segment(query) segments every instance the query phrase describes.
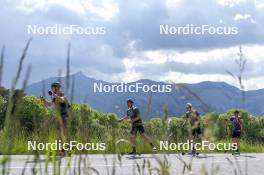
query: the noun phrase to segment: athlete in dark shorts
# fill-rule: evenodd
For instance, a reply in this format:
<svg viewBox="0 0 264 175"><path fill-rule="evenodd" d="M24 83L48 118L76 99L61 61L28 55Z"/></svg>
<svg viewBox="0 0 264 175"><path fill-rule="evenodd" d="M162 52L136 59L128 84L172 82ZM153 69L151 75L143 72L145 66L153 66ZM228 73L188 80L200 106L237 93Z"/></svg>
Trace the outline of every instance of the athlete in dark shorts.
<svg viewBox="0 0 264 175"><path fill-rule="evenodd" d="M243 121L241 117L240 118L240 113L237 109L235 112L234 110L234 114L230 119L230 120L233 126L232 137L232 143L235 143L237 146L237 150L235 151L239 153L239 141L241 134L242 131L243 133Z"/></svg>
<svg viewBox="0 0 264 175"><path fill-rule="evenodd" d="M60 123L58 127L60 140L66 140L67 134L67 126L68 112L69 104L66 97L64 95L60 90L61 86L59 82L55 82L51 84L51 90L48 92L52 99L51 101L47 101L44 97L41 97L41 98L47 106L51 107L59 112L61 119L59 123ZM59 154L63 156L65 155L65 154L64 150L60 150Z"/></svg>
<svg viewBox="0 0 264 175"><path fill-rule="evenodd" d="M189 131L191 140L193 140L195 142L200 142L201 140L201 136L202 132L200 124L200 115L196 110L192 108L192 104L191 103L187 103L186 106L186 113L185 115L186 119L184 123L186 123L188 120L189 126ZM191 153L195 154L196 152L195 148L192 148L192 152Z"/></svg>
<svg viewBox="0 0 264 175"><path fill-rule="evenodd" d="M129 120L130 120L131 124L131 128L130 135L131 133L130 141L132 145L132 152L128 154L135 154L137 153L136 148L136 136L138 132L146 143L150 144L151 148L152 146L153 151L156 151L156 149L152 142L148 136L146 136L142 120L140 116L140 112L139 109L134 106L134 103L132 99L128 99L127 101L127 105L128 107L126 117L123 118L118 121Z"/></svg>

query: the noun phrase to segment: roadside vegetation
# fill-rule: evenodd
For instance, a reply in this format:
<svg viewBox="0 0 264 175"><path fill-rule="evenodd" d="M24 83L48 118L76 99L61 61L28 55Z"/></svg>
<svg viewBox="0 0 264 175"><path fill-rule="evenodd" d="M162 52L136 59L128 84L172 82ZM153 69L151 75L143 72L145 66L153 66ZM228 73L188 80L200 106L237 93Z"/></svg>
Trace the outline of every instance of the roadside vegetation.
<svg viewBox="0 0 264 175"><path fill-rule="evenodd" d="M6 138L4 130L7 107L9 96L5 93L9 91L3 88L0 92L0 138L3 143L13 142L11 150L7 149L11 145L3 144L0 145L0 154L32 154L35 152L29 152L28 147L28 141L34 141L42 143L52 142L52 138L55 140L59 138L55 136L60 134L57 129L58 122L58 115L45 106L41 100L37 97L31 96L24 96L23 92L17 90L12 99L16 102L13 106L12 113L12 137ZM84 143L90 142L99 143L106 143L108 148L104 151L82 151L82 153L107 153L128 152L130 148L128 142L130 134L130 122L118 122L119 117L114 114L106 114L100 113L85 104L72 104L70 110L70 116L68 120L68 140L72 140ZM144 123L148 135L152 136L152 138L158 146L160 141L179 142L185 142L188 137L188 129L186 125L182 126L183 121L183 117L169 117L162 116L159 118L154 118ZM214 113L208 113L202 117L202 125L204 130L203 139L213 142L229 142L232 127L230 124L229 119L234 110L230 110L222 114ZM245 124L245 131L242 138L242 152L264 152L264 117L252 117L245 110L241 109L241 115ZM142 144L142 141L138 141L140 153L149 153L151 149L146 145ZM7 139L10 141L3 141ZM115 143L118 145L113 145ZM173 153L173 151L168 152Z"/></svg>
<svg viewBox="0 0 264 175"><path fill-rule="evenodd" d="M27 144L29 140L40 142L52 142L58 139L61 134L58 130L59 121L60 117L57 113L48 109L38 97L30 96L25 96L24 91L30 75L31 66L27 66L26 77L21 78L21 71L24 67L24 62L31 40L29 40L20 57L16 75L12 82L11 89L0 88L0 154L4 156L0 156L0 174L4 175L9 174L10 159L12 154L31 154L35 157L31 174L37 174L44 171L44 174L49 174L48 165L53 164L53 174L62 174L62 169L65 169L64 174L72 174L68 172L71 166L70 160L66 167L61 167L60 162L61 158L57 159L56 151L28 151ZM100 143L107 143L105 151L80 151L74 150L70 153L77 155L74 165L74 174L99 174L97 170L89 165L82 157L83 153L88 154L105 153L105 154L116 153L119 159L113 163L121 162L122 153L130 152L130 146L128 142L130 129L130 123L123 122L119 123L117 114L104 114L96 111L86 104L73 104L71 105L68 126L68 131L67 136L63 137L63 141L73 140L85 143L89 142ZM147 134L151 136L156 145L160 140L174 142L186 141L188 137L188 128L182 125L183 120L182 116L168 117L166 108L163 116L159 116L144 123ZM264 152L264 116L253 117L243 109L239 109L245 124L245 132L242 137L241 148L241 153L255 152L259 153ZM208 113L202 117L202 125L204 130L203 139L214 142L229 142L232 128L228 119L229 119L235 109L231 109L224 113ZM170 153L178 153L173 151L168 151L164 152L160 151L160 153L164 153L164 159L156 158L158 163L158 167L152 168L148 161L144 159L144 165L135 167L136 174L145 174L145 169L148 169L146 174L153 174L153 171L163 175L169 175L171 171L169 165L170 163L166 157ZM67 70L66 95L70 89L74 89L69 87L70 63L70 44L68 47L66 70ZM138 151L142 153L150 153L150 148L138 139ZM4 52L5 48L3 47L1 52L0 63L0 87L3 74L4 61ZM192 170L192 163L183 162L184 166L183 174L191 174ZM238 76L239 83L242 87L242 74L244 69L244 65L237 62L241 67L241 72ZM45 166L41 167L43 160L40 159L40 153L45 155ZM228 160L234 170L234 174L239 174L238 169L234 167L234 163ZM17 89L17 84L22 78L23 82L22 88ZM113 167L108 174L116 174L115 165ZM199 174L208 174L207 169ZM245 98L242 93L242 101ZM218 174L213 172L212 170L210 174ZM25 170L20 174L25 174ZM234 78L236 76L230 73ZM151 104L151 99L149 105Z"/></svg>

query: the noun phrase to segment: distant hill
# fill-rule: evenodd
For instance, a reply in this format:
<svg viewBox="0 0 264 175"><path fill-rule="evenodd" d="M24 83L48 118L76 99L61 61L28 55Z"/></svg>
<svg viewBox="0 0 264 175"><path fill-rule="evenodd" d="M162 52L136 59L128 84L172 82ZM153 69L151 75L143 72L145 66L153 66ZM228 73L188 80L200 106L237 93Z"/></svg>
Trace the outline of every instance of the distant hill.
<svg viewBox="0 0 264 175"><path fill-rule="evenodd" d="M141 111L144 121L154 117L160 117L164 115L164 108L168 108L168 116L180 116L184 114L185 108L185 103L191 102L198 111L205 113L210 111L219 112L223 112L232 108L244 108L249 111L253 115L264 115L264 105L263 101L264 97L264 90L245 91L245 102L243 107L241 91L235 87L223 82L210 82L208 81L195 84L179 84L173 85L172 91L168 93L143 93L145 92L132 93L126 92L122 93L110 92L112 93L102 92L104 93L94 92L94 83L108 85L117 85L121 83L111 83L87 77L80 72L79 72L70 76L70 80L74 79L73 95L68 95L69 100L73 96L73 101L77 103L86 103L95 109L101 112L111 112L116 113L120 116L125 113L126 107L126 99L131 98L135 100L135 104ZM51 83L60 79L64 88L65 77L53 77L30 85L26 89L26 94L29 95L41 96L45 91L45 95L47 98L47 93ZM170 83L158 82L144 79L136 82L127 83L130 84L140 83L148 85L156 84L163 85L167 85Z"/></svg>

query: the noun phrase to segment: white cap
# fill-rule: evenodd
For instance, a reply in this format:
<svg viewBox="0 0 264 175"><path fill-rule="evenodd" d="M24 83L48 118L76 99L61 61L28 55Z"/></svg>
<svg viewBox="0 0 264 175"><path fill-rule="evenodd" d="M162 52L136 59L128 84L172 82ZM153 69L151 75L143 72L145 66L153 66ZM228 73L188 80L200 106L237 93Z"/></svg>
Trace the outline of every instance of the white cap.
<svg viewBox="0 0 264 175"><path fill-rule="evenodd" d="M192 104L190 103L186 103L186 109L188 107L192 107Z"/></svg>

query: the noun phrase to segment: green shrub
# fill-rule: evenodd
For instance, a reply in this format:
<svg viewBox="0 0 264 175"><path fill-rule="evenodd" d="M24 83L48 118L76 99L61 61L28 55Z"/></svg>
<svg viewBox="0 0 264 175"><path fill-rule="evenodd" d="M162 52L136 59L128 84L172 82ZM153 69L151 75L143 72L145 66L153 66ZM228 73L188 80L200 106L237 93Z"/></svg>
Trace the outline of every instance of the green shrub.
<svg viewBox="0 0 264 175"><path fill-rule="evenodd" d="M7 104L7 102L1 95L0 97L0 130L3 128L5 120L5 116Z"/></svg>
<svg viewBox="0 0 264 175"><path fill-rule="evenodd" d="M44 103L38 98L33 96L24 96L18 105L16 110L15 115L19 122L19 124L23 131L24 131L27 133L38 132L41 128L41 126L45 119L49 117L50 115L49 111L46 107Z"/></svg>

